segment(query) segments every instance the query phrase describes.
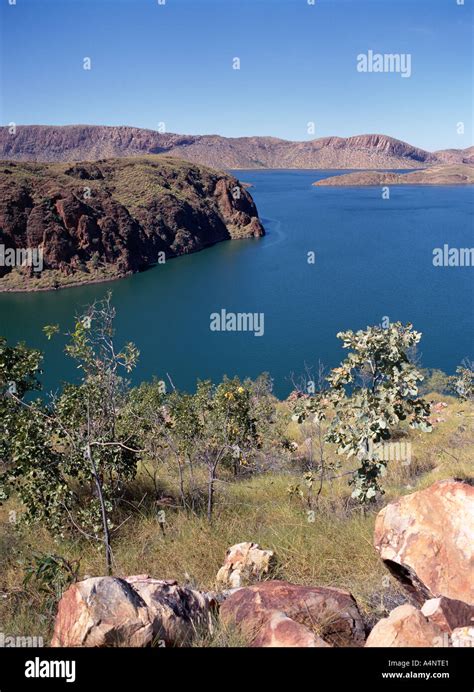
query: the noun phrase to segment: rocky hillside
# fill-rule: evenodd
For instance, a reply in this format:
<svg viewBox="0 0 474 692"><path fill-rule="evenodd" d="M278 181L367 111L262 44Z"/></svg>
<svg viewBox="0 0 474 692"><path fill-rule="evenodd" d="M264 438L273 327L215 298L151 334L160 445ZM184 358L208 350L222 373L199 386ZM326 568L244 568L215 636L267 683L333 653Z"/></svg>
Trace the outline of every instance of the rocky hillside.
<svg viewBox="0 0 474 692"><path fill-rule="evenodd" d="M443 162L456 163L474 163L474 148L463 150L454 149L432 153L388 136L375 134L355 136L350 138L328 137L307 141L295 142L269 137L226 138L216 135L197 136L191 135L161 134L157 131L128 127L113 127L80 125L68 126L32 126L18 126L16 134L10 134L7 127L0 128L0 158L21 161L71 161L94 160L112 157L126 157L147 154L165 154L216 168L314 168L321 169L356 168L411 168Z"/></svg>
<svg viewBox="0 0 474 692"><path fill-rule="evenodd" d="M147 573L123 578L103 577L87 578L71 585L59 601L51 647L106 647L113 646L150 647L158 638L165 647L190 646L198 631L212 637L213 619L226 629L237 631L246 645L252 648L295 647L301 648L422 647L431 648L473 646L474 589L471 570L473 551L469 536L473 528L474 488L467 482L447 478L425 489L403 496L380 511L375 521L374 546L385 566L406 592L408 599L375 623L367 637L366 624L355 597L346 590L318 585L308 586L270 578L279 561L272 550L262 550L255 542L243 542L229 547L224 563L217 576L218 592L201 592L174 581L152 578ZM384 583L390 580L386 573Z"/></svg>
<svg viewBox="0 0 474 692"><path fill-rule="evenodd" d="M405 173L397 173L386 171L363 171L328 177L313 183L314 186L368 186L413 184L418 185L474 185L474 166L465 164L450 165L445 163L417 171Z"/></svg>
<svg viewBox="0 0 474 692"><path fill-rule="evenodd" d="M44 255L44 272L35 272L30 268L0 267L0 290L34 290L115 278L139 271L164 259L199 250L222 240L264 235L252 197L234 177L166 157L147 156L138 158L100 161L96 163L54 164L0 162L0 244L8 248L42 248Z"/></svg>

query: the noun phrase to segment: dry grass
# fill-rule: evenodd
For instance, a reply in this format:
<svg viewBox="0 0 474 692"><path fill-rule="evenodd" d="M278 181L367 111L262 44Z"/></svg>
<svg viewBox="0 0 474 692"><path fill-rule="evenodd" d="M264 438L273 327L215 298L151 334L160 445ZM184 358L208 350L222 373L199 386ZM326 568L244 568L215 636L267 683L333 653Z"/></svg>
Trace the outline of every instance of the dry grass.
<svg viewBox="0 0 474 692"><path fill-rule="evenodd" d="M144 504L123 526L113 542L115 573L120 576L146 572L155 577L172 579L206 590L213 588L216 574L230 545L247 540L258 542L262 547L274 550L279 559L278 578L301 584L343 587L352 592L369 625L406 599L399 587L387 574L372 545L373 526L378 508L401 495L427 486L439 479L451 477L472 477L474 405L443 396L449 405L439 416L442 420L430 434L410 431L407 439L412 443L412 463L408 466L393 462L384 483L386 491L378 506L363 514L351 499L347 476L328 483L321 494L313 522L308 521L304 504L288 496L287 486L301 479L294 471L262 474L239 482L220 482L215 518L210 526L204 516L189 515L184 510L175 508L166 509L166 523L162 531L152 504ZM54 603L32 585L27 591L22 587L23 567L31 551L60 554L71 560L81 559L80 576L104 574L102 553L82 540L56 542L42 527L22 528L8 522L10 511L17 509L12 499L0 511L0 589L6 597L0 599L0 619L2 630L8 634L43 635L46 641L51 633ZM197 639L197 646L240 646L238 637L217 627L214 637ZM170 470L163 470L160 480L164 492L176 496L176 482ZM144 473L137 481L136 497L141 497L148 486ZM297 439L301 431L290 424L290 434Z"/></svg>

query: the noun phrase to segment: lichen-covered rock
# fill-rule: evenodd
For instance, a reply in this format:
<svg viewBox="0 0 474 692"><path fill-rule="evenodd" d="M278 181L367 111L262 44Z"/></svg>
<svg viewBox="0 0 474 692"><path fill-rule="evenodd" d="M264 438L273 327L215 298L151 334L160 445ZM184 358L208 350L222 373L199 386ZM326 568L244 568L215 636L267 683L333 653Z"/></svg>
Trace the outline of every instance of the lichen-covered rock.
<svg viewBox="0 0 474 692"><path fill-rule="evenodd" d="M155 642L161 642L166 646L184 646L189 645L196 634L204 635L212 633L212 621L211 612L213 604L206 596L195 590L185 587L179 586L176 581L152 579L145 575L126 578L148 607L150 617L153 627L153 637Z"/></svg>
<svg viewBox="0 0 474 692"><path fill-rule="evenodd" d="M216 581L218 586L226 588L238 588L256 581L260 581L264 577L268 576L272 571L276 563L276 561L273 551L260 549L257 543L249 542L243 542L232 546L227 551L224 563L217 573Z"/></svg>
<svg viewBox="0 0 474 692"><path fill-rule="evenodd" d="M211 614L212 602L201 593L186 587L180 587L177 582L153 579L144 574L121 579L110 577L88 578L71 586L63 595L59 603L51 646L110 647L114 646L143 647L155 645L166 646L187 646L196 634L209 634L212 626Z"/></svg>
<svg viewBox="0 0 474 692"><path fill-rule="evenodd" d="M425 600L442 596L474 605L474 488L466 482L454 480L445 480L437 482L425 489L403 497L385 507L377 516L374 535L374 544L386 566L408 591L416 602L421 605Z"/></svg>
<svg viewBox="0 0 474 692"><path fill-rule="evenodd" d="M59 603L51 646L56 647L114 647L118 646L143 647L150 645L153 637L153 628L148 609L145 603L132 586L122 579L110 577L97 577L87 579L70 586L63 595Z"/></svg>

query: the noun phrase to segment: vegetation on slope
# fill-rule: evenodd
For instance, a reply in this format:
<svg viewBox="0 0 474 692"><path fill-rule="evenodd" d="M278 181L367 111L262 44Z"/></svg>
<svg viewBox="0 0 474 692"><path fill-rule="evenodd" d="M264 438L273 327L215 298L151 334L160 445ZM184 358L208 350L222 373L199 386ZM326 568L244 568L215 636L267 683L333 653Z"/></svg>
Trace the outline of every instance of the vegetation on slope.
<svg viewBox="0 0 474 692"><path fill-rule="evenodd" d="M390 500L446 477L472 478L473 368L467 361L448 382L461 398L445 397L441 405L437 394L429 393L431 433L410 426L403 416L393 423L388 441L411 445L411 455L387 462L374 494L355 492L361 461L379 467L381 458L344 454L332 437L339 428L339 406L353 417L365 390L374 390L372 372L361 369L344 398L324 416L309 416L334 396L335 378L348 379L347 363L332 371L324 396L319 382L304 384L287 401L278 401L272 394L269 376L251 380L226 379L218 385L201 383L194 394L167 390L159 380L130 389L125 376L139 355L133 345L113 346L113 310L108 301L95 304L77 319L67 350L83 371L80 385L67 385L53 401L34 401L27 394L37 389L41 354L24 346L10 346L0 341L0 456L2 463L0 522L0 617L4 633L50 636L56 601L70 580L104 573L104 549L110 571L118 575L148 572L156 577L177 579L202 589L211 589L228 546L248 539L274 551L280 560L279 577L298 583L345 587L355 595L369 625L406 599L388 575L371 545L375 513ZM395 354L388 346L412 331L393 324L385 334L373 329L343 336L352 342L348 362L354 364L364 353L356 344L378 345L376 362L380 365ZM219 630L214 645L237 645L235 638ZM388 392L395 385L389 378L384 380ZM365 412L354 429L360 433ZM404 370L413 374L410 358ZM52 339L56 328L45 330ZM301 404L308 415L301 417ZM418 401L416 391L408 395Z"/></svg>
<svg viewBox="0 0 474 692"><path fill-rule="evenodd" d="M42 266L0 266L0 290L35 290L115 278L144 269L178 255L197 251L222 240L263 235L264 231L251 196L235 177L166 157L147 156L138 158L101 161L96 163L66 164L49 164L4 162L0 164L0 245L16 250L28 248L42 251Z"/></svg>

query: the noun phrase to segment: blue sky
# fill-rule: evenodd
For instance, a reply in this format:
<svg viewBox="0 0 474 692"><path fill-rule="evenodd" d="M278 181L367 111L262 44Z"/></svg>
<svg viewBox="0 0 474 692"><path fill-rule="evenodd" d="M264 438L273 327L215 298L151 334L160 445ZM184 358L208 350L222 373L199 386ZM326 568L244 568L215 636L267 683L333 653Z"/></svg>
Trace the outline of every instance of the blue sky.
<svg viewBox="0 0 474 692"><path fill-rule="evenodd" d="M268 135L297 140L333 135L343 136L380 132L428 149L472 146L472 70L473 0L459 6L456 0L315 0L314 7L305 0L167 0L164 6L156 0L16 0L16 6L1 0L2 124L69 124L80 123L135 126L156 129L163 121L167 131L188 134L221 134L227 136ZM371 50L382 53L411 53L412 77L404 78L399 74L357 72L357 55ZM92 70L83 70L83 57L91 57ZM241 70L232 70L232 59L240 58ZM307 122L315 122L315 134L308 134ZM457 123L464 122L465 134L458 134Z"/></svg>

